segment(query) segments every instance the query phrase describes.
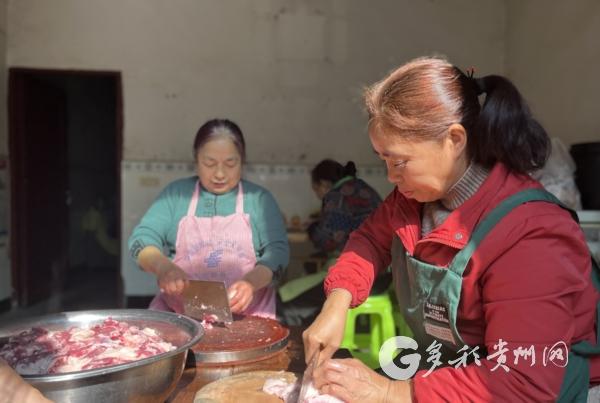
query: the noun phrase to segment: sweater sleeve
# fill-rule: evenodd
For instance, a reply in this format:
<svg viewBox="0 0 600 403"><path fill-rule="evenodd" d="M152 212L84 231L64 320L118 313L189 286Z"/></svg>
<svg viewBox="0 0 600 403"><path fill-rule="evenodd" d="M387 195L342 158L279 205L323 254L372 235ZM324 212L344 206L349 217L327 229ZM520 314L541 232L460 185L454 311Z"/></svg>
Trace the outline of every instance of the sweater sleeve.
<svg viewBox="0 0 600 403"><path fill-rule="evenodd" d="M503 401L555 401L559 393L565 371L563 367L566 351L550 360L555 348L563 343L565 348L570 348L572 340L580 340L582 336L581 328L591 329L590 323L594 323L597 294L591 289L589 252L577 224L564 213L557 221L557 214L529 218L516 225L513 239L498 239L491 232L483 242L494 242L488 245L502 245L502 251L481 277L481 281L487 355L482 354L479 365L475 362L459 370L452 367L437 369L427 375L426 371L418 371L413 380L415 401L421 402L472 401L482 402ZM577 306L590 306L584 317L574 315ZM528 357L518 354L527 350L534 353ZM584 338L593 339L593 332L588 331ZM587 326L581 326L581 321L587 322Z"/></svg>
<svg viewBox="0 0 600 403"><path fill-rule="evenodd" d="M389 265L391 259L390 250L395 227L394 220L394 211L397 200L393 192L357 229L351 233L348 241L342 253L335 264L330 269L324 283L326 296L334 289L341 288L348 290L352 295L351 307L359 306L369 295L375 276Z"/></svg>
<svg viewBox="0 0 600 403"><path fill-rule="evenodd" d="M174 182L162 190L141 219L139 224L135 227L128 241L128 247L131 257L137 261L137 257L141 250L150 245L154 246L168 253L170 249L174 249L175 245L170 245L167 238L168 232L173 226L176 219L175 214L175 208L174 204L177 199L177 193Z"/></svg>
<svg viewBox="0 0 600 403"><path fill-rule="evenodd" d="M259 193L256 206L256 210L253 214L257 233L259 238L259 244L257 252L257 264L261 264L272 270L274 281L278 281L284 273L284 271L289 262L289 246L287 238L287 231L283 220L283 216L276 201L270 192L264 190Z"/></svg>

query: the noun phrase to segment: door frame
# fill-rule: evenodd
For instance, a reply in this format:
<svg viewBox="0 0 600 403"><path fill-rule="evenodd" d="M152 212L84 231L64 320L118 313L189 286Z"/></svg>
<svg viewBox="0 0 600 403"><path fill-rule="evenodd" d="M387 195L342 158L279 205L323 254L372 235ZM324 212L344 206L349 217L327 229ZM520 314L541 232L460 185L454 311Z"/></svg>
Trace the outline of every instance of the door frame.
<svg viewBox="0 0 600 403"><path fill-rule="evenodd" d="M119 228L121 227L122 214L121 207L121 168L123 141L123 110L122 87L122 75L120 71L91 70L56 69L18 67L9 67L8 72L8 136L9 164L8 171L10 186L10 218L9 229L11 280L13 291L12 300L22 306L25 301L25 296L20 294L20 290L24 289L25 280L23 274L19 269L24 256L28 252L28 246L20 239L19 223L24 221L24 214L18 206L23 205L24 196L20 192L19 180L21 176L19 161L23 161L24 151L15 137L20 130L20 120L18 114L23 112L16 107L22 95L18 90L18 81L29 75L70 75L94 77L112 77L115 84L115 146L116 164L115 171L116 175L117 209L116 217ZM121 269L118 269L115 281L115 287L122 293ZM117 236L119 245L121 241L121 232L119 229ZM120 294L119 299L123 299Z"/></svg>

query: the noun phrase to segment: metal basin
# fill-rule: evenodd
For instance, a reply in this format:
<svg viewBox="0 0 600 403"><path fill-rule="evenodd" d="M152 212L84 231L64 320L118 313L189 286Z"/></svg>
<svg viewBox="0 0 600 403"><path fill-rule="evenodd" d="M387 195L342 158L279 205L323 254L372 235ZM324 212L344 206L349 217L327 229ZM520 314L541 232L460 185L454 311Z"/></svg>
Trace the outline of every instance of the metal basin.
<svg viewBox="0 0 600 403"><path fill-rule="evenodd" d="M175 350L129 363L82 371L47 375L23 375L24 379L42 392L46 397L57 402L83 403L98 402L164 402L175 387L181 376L185 365L188 349L199 341L204 333L202 326L197 322L187 317L178 314L140 309L124 309L122 310L95 310L59 313L16 321L0 327L0 339L19 333L32 327L41 327L51 330L65 329L74 326L85 326L100 323L109 317L140 327L149 327L156 330L162 338L176 346Z"/></svg>

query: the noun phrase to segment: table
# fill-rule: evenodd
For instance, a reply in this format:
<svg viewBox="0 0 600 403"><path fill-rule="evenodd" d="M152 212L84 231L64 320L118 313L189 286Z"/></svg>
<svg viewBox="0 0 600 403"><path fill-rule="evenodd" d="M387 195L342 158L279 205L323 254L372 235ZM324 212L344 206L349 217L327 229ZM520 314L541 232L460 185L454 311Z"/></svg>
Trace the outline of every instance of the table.
<svg viewBox="0 0 600 403"><path fill-rule="evenodd" d="M190 366L185 369L181 378L175 389L167 401L171 403L192 403L196 393L200 388L209 383L224 377L239 373L260 370L283 370L301 374L305 371L304 353L302 341L302 333L303 329L300 327L290 327L289 343L287 348L264 360L250 363L226 366Z"/></svg>
<svg viewBox="0 0 600 403"><path fill-rule="evenodd" d="M212 367L199 367L191 366L186 368L179 382L167 401L170 403L192 403L196 393L203 386L211 382L227 376L245 372L261 370L273 370L277 371L284 370L298 374L302 374L306 368L302 338L303 327L295 326L290 328L289 344L286 349L267 359L251 363L236 365ZM351 353L346 349L340 349L332 356L335 358L352 358Z"/></svg>
<svg viewBox="0 0 600 403"><path fill-rule="evenodd" d="M302 243L309 242L309 237L307 232L305 231L294 231L288 230L287 235L288 241L291 243Z"/></svg>

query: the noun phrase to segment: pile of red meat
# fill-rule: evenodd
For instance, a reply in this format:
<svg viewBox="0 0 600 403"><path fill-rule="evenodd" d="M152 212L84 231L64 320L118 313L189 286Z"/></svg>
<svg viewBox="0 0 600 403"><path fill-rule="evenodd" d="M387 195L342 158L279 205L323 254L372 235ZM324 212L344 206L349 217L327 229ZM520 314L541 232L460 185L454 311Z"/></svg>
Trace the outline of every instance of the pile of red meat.
<svg viewBox="0 0 600 403"><path fill-rule="evenodd" d="M149 357L176 349L174 345L165 341L151 328L141 328L108 318L103 323L84 328L75 326L65 330L48 331L42 328L33 328L11 337L5 345L0 348L0 356L19 373L23 375L34 375L64 373L98 368L125 363Z"/></svg>

